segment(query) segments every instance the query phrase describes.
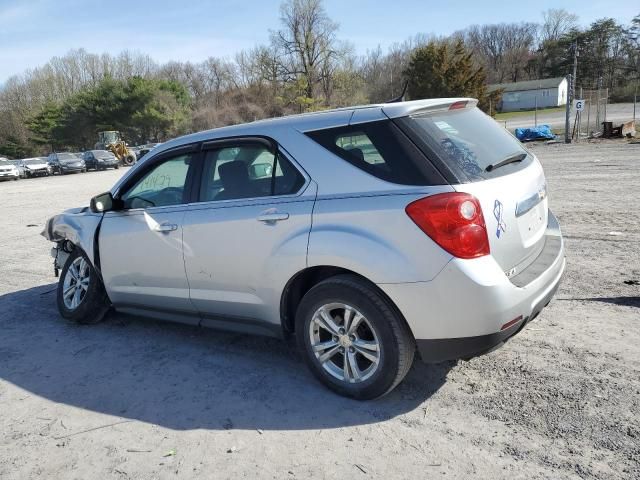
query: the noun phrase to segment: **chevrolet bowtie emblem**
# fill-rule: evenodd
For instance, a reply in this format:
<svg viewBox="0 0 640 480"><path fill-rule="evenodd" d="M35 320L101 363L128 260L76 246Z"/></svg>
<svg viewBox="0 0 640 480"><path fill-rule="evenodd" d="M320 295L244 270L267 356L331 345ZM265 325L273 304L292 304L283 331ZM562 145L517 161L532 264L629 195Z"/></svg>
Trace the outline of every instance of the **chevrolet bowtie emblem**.
<svg viewBox="0 0 640 480"><path fill-rule="evenodd" d="M506 232L506 225L503 218L503 213L504 209L503 205L500 201L496 199L494 205L493 213L495 218L496 218L497 222L496 234L497 238L500 238L502 233Z"/></svg>

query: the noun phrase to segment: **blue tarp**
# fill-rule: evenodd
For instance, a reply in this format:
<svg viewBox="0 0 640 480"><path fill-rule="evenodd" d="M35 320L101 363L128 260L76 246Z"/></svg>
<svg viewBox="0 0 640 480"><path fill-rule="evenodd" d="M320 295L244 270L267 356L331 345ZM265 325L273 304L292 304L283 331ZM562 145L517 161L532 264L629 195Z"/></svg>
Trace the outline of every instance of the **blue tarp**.
<svg viewBox="0 0 640 480"><path fill-rule="evenodd" d="M515 136L521 141L528 141L546 139L554 139L555 136L548 125L540 125L536 127L524 128L515 128Z"/></svg>

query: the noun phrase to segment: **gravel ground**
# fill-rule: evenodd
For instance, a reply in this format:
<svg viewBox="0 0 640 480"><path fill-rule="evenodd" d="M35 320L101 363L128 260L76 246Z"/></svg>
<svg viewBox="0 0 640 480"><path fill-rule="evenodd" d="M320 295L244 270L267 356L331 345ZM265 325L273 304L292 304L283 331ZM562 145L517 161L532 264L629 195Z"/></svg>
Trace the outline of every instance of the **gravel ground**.
<svg viewBox="0 0 640 480"><path fill-rule="evenodd" d="M82 327L63 322L56 312L49 245L39 234L46 219L63 209L87 203L89 197L109 188L123 170L45 178L0 184L0 215L3 227L0 276L0 478L116 479L189 478L395 478L624 479L640 478L640 286L626 284L640 281L640 216L634 202L640 189L640 145L611 142L573 145L537 145L532 147L545 165L553 208L563 227L567 245L568 271L554 302L532 324L500 350L470 361L429 366L416 363L403 385L381 400L363 403L337 397L315 382L298 357L277 340L211 331L114 314L98 326Z"/></svg>

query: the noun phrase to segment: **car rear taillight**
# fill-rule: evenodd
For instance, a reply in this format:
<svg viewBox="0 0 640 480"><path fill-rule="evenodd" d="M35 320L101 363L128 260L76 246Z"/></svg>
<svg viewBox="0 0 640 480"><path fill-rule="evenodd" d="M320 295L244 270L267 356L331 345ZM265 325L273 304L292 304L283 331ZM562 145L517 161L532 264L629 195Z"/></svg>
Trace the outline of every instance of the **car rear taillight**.
<svg viewBox="0 0 640 480"><path fill-rule="evenodd" d="M483 215L479 201L473 196L469 194L456 192L439 194L417 200L408 205L405 210L407 214L416 224L423 231L442 248L458 258L469 259L488 255L490 250L487 232Z"/></svg>

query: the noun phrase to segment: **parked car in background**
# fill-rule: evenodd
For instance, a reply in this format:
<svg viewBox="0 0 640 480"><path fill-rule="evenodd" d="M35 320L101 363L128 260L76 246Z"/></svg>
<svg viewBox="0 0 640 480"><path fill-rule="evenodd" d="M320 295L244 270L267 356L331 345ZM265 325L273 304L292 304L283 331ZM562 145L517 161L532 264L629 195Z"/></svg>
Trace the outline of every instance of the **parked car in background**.
<svg viewBox="0 0 640 480"><path fill-rule="evenodd" d="M463 98L422 100L356 107L254 122L193 134L162 144L122 177L110 191L92 198L89 208L72 209L49 220L42 234L57 245L52 251L56 269L62 269L57 292L57 306L62 317L81 323L97 323L109 309L202 326L294 338L313 374L335 392L360 399L376 398L390 392L408 372L417 352L428 363L478 356L500 346L527 326L553 298L565 268L564 245L558 222L549 208L544 172L536 156L477 106L477 100Z"/></svg>
<svg viewBox="0 0 640 480"><path fill-rule="evenodd" d="M162 144L160 143L148 143L148 144L137 146L132 148L132 149L136 155L137 159L137 161L141 160L146 154L158 146Z"/></svg>
<svg viewBox="0 0 640 480"><path fill-rule="evenodd" d="M17 160L11 160L10 162L18 169L20 178L26 178L26 170L24 165L23 160L19 159Z"/></svg>
<svg viewBox="0 0 640 480"><path fill-rule="evenodd" d="M74 153L51 153L47 159L53 173L64 174L81 172L83 173L87 171L84 160Z"/></svg>
<svg viewBox="0 0 640 480"><path fill-rule="evenodd" d="M51 174L51 170L49 167L46 157L36 157L34 158L29 158L21 160L21 163L24 169L25 178L30 178L40 176L47 176Z"/></svg>
<svg viewBox="0 0 640 480"><path fill-rule="evenodd" d="M17 180L21 177L18 169L12 162L5 158L0 158L0 181L9 180Z"/></svg>
<svg viewBox="0 0 640 480"><path fill-rule="evenodd" d="M85 163L87 169L102 170L109 168L119 169L119 162L116 156L111 152L104 150L90 150L83 153L82 157Z"/></svg>

